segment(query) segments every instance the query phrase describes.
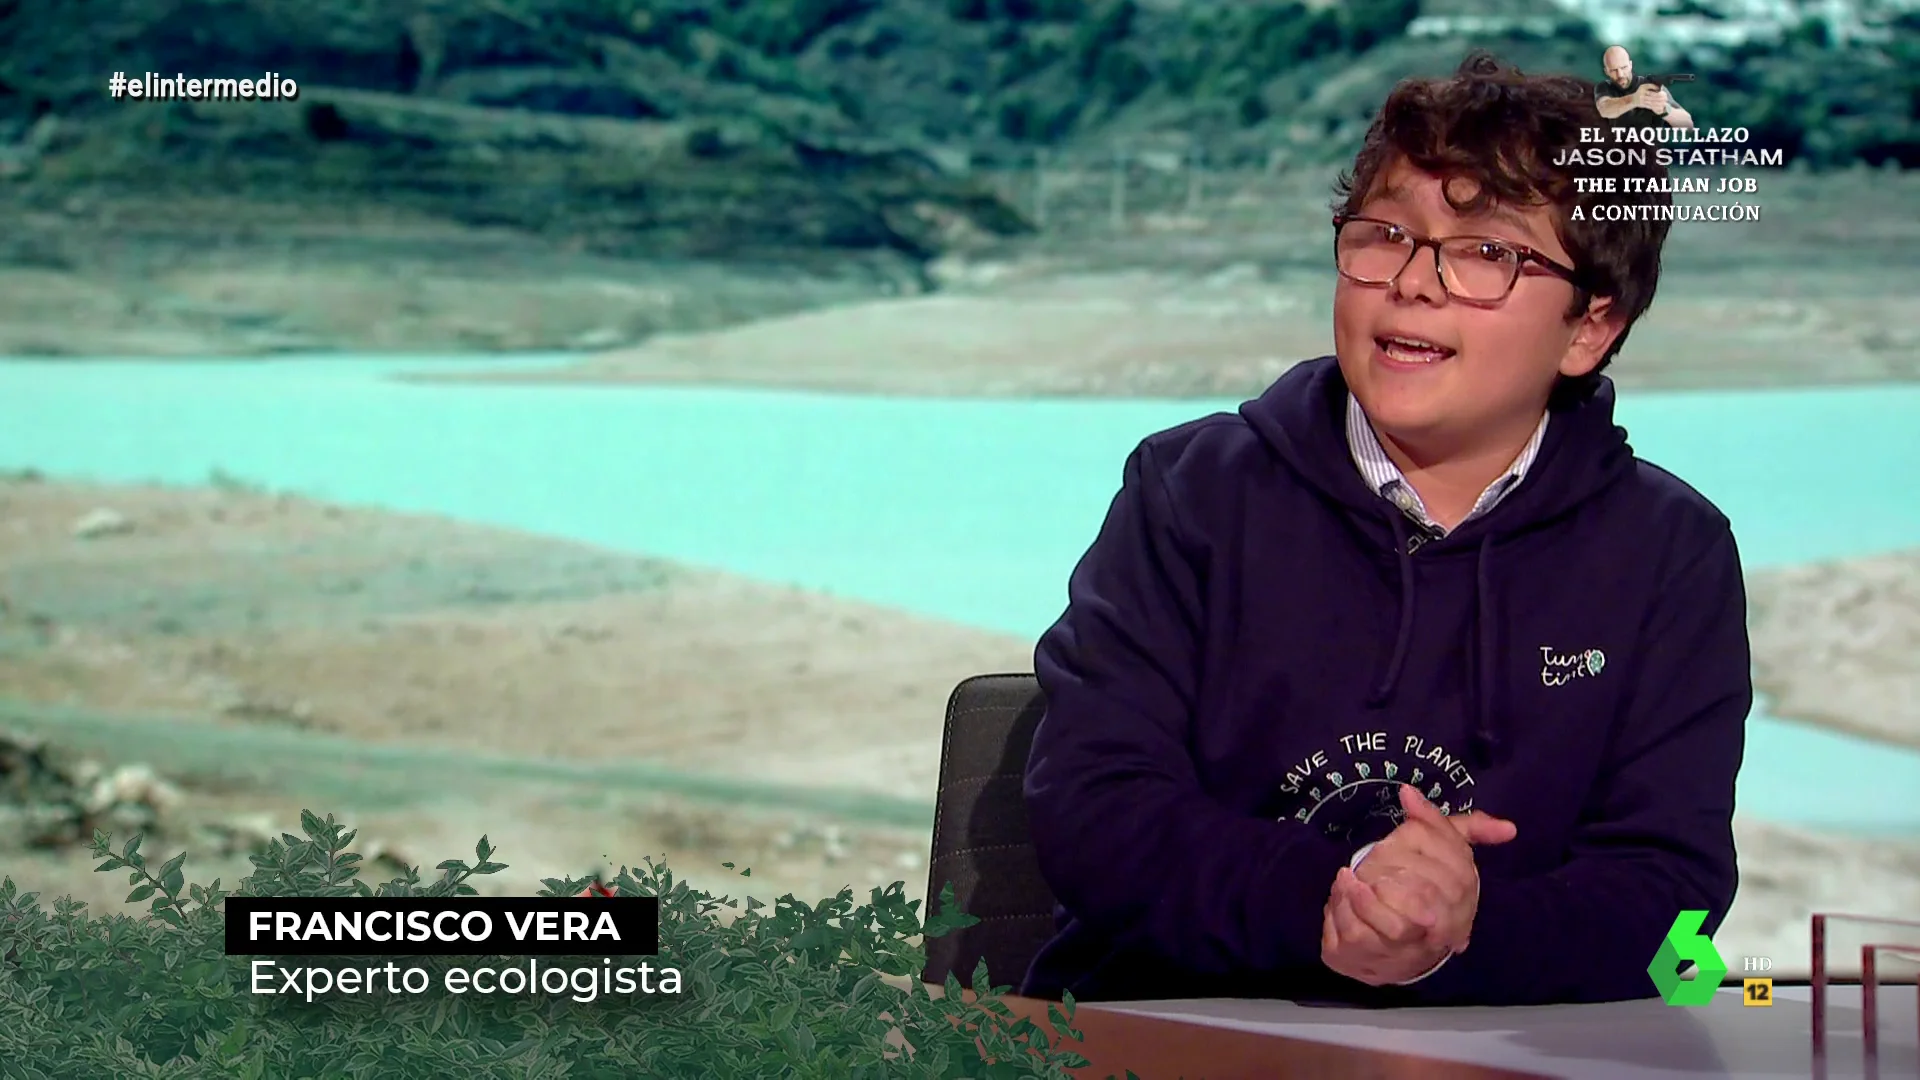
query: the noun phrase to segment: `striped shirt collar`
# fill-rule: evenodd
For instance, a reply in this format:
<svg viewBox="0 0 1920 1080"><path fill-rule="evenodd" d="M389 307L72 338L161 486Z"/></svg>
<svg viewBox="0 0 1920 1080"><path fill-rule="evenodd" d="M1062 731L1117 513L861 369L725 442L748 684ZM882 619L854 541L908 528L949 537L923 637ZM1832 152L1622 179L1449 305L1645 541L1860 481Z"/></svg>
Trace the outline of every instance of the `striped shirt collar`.
<svg viewBox="0 0 1920 1080"><path fill-rule="evenodd" d="M1346 440L1353 460L1370 489L1397 506L1410 518L1432 532L1443 535L1448 531L1433 521L1423 501L1385 451L1357 399L1349 392L1346 413ZM1537 457L1543 441L1549 417L1544 413L1533 435L1506 472L1483 492L1461 525L1485 515L1519 485Z"/></svg>

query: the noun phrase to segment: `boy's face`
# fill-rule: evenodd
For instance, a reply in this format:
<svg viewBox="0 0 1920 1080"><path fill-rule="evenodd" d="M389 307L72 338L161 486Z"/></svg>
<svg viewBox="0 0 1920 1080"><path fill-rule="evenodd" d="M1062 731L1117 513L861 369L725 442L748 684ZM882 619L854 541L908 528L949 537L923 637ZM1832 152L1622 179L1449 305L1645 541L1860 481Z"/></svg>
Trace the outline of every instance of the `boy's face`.
<svg viewBox="0 0 1920 1080"><path fill-rule="evenodd" d="M1454 456L1525 439L1537 423L1558 376L1582 376L1594 370L1619 331L1605 316L1611 301L1597 297L1582 318L1567 320L1575 286L1537 265L1527 262L1504 300L1487 303L1451 298L1437 273L1433 248L1424 247L1391 284L1374 286L1339 278L1333 303L1336 355L1345 380L1373 423L1407 450ZM1401 162L1386 170L1358 212L1392 223L1420 237L1488 236L1527 247L1566 266L1573 262L1556 235L1551 208L1503 209L1464 219L1447 204L1440 181ZM1410 339L1436 348L1406 348L1392 339Z"/></svg>

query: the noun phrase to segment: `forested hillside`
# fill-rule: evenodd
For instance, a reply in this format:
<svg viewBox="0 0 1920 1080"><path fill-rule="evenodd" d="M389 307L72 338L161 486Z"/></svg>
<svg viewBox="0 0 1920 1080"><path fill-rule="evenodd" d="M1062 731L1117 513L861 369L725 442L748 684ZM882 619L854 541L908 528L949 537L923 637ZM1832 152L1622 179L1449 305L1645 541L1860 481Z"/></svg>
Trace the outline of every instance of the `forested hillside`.
<svg viewBox="0 0 1920 1080"><path fill-rule="evenodd" d="M1019 232L1027 226L1013 209L969 182L963 163L1018 158L1038 146L1095 150L1121 139L1185 140L1219 163L1330 162L1349 152L1394 79L1450 68L1469 45L1488 45L1524 66L1593 74L1599 45L1581 22L1562 19L1546 33L1473 40L1406 36L1417 0L1368 0L1324 6L1245 0L230 0L10 0L0 4L0 163L20 195L84 188L223 191L255 197L372 197L469 221L537 230L615 254L743 252L766 248L889 248L924 257L960 234ZM1702 80L1688 89L1689 108L1714 124L1741 124L1812 165L1914 160L1920 89L1912 16L1891 44L1839 53L1815 29L1718 57L1688 58ZM295 103L111 101L104 86L111 70L245 77L272 71L301 83Z"/></svg>

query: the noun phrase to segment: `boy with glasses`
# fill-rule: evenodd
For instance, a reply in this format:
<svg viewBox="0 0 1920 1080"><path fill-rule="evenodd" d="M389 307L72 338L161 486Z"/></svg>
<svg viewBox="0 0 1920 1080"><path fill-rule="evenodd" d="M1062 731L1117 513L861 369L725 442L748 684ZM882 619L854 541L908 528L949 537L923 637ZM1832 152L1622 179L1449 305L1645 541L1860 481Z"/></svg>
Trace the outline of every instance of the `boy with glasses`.
<svg viewBox="0 0 1920 1080"><path fill-rule="evenodd" d="M1152 435L1133 452L1104 527L1070 579L1068 608L1035 650L1048 708L1033 745L1025 789L1035 848L1061 906L1055 935L1027 972L1023 993L1089 999L1262 996L1385 1004L1527 1004L1653 997L1647 966L1680 911L1705 908L1711 934L1734 899L1733 795L1752 695L1741 568L1728 520L1687 484L1636 457L1613 419L1614 389L1601 373L1654 298L1666 222L1597 222L1572 211L1622 196L1584 193L1556 159L1597 121L1590 84L1571 77L1528 77L1476 54L1450 79L1403 82L1389 98L1340 189L1334 225L1334 355L1298 365L1243 408ZM1582 175L1665 176L1661 166L1620 165Z"/></svg>

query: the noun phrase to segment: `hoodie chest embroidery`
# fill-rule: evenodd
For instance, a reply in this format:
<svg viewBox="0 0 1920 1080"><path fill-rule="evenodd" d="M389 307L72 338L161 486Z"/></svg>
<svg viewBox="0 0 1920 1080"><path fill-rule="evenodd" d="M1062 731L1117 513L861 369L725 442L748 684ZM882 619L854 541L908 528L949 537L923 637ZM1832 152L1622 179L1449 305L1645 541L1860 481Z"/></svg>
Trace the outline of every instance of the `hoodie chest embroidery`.
<svg viewBox="0 0 1920 1080"><path fill-rule="evenodd" d="M1598 677L1605 668L1606 660L1604 652L1597 648L1563 651L1543 644L1539 648L1540 670L1539 675L1542 685L1549 687L1560 687L1579 680Z"/></svg>
<svg viewBox="0 0 1920 1080"><path fill-rule="evenodd" d="M1283 799L1276 816L1313 825L1333 839L1362 842L1379 838L1399 823L1401 816L1398 789L1402 783L1411 785L1445 814L1464 812L1473 808L1476 780L1463 755L1422 735L1379 730L1347 734L1289 764L1279 789Z"/></svg>

